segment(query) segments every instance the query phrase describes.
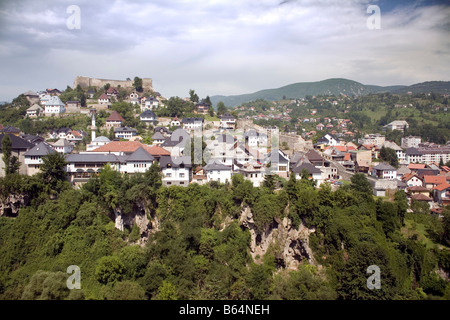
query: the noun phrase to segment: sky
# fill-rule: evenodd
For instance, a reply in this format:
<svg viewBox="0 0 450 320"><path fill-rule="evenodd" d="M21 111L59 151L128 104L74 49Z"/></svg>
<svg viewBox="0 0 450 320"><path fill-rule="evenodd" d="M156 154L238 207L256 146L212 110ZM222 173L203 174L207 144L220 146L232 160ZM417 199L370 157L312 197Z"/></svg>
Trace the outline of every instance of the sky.
<svg viewBox="0 0 450 320"><path fill-rule="evenodd" d="M136 77L152 78L154 89L166 97L176 96L187 97L191 88L202 98L215 95L229 95L249 93L264 89L276 88L293 83L317 81L333 78L346 78L366 84L383 85L405 85L434 80L450 81L450 3L446 1L331 0L85 0L5 0L0 2L0 101L10 101L27 90L38 91L53 87L62 90L72 85L76 76L123 80Z"/></svg>

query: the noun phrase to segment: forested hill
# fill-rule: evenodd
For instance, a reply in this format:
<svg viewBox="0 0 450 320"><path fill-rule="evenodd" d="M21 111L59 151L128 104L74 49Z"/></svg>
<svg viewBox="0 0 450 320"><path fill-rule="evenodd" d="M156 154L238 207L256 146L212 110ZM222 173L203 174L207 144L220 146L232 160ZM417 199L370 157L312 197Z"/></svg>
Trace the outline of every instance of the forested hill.
<svg viewBox="0 0 450 320"><path fill-rule="evenodd" d="M409 86L398 85L388 86L367 85L351 80L339 78L335 78L316 82L303 82L287 85L279 88L263 90L248 94L224 96L222 95L215 95L210 98L214 106L220 101L224 102L228 107L234 107L253 100L262 99L273 101L285 99L294 99L303 98L308 95L314 96L319 95L337 95L344 94L350 96L359 96L368 94L381 92L402 93L427 93L432 92L444 94L445 93L450 93L450 81L433 81L416 84Z"/></svg>
<svg viewBox="0 0 450 320"><path fill-rule="evenodd" d="M232 183L165 187L161 185L158 165L153 165L146 173L130 176L119 173L107 166L79 189L73 188L54 172L46 161L42 174L30 177L13 174L0 179L0 200L4 202L13 195L26 194L28 198L26 206L21 208L16 217L0 217L0 299L204 299L208 300L287 299L293 300L356 299L450 299L448 276L450 271L450 218L448 209L444 210L444 220L440 221L428 215L429 209L413 205L411 214L406 212L408 206L404 192L400 190L391 200L374 199L370 184L362 173L355 175L350 183L334 191L325 183L318 188L307 178L275 181L274 176L268 175L262 187L256 187L239 175L233 176ZM67 268L74 265L81 271L81 289L68 290L67 285ZM367 286L369 265L380 268L381 288L374 290ZM114 218L119 212L129 224L121 231L115 227ZM282 229L289 229L289 243L279 236ZM270 233L273 241L268 242Z"/></svg>

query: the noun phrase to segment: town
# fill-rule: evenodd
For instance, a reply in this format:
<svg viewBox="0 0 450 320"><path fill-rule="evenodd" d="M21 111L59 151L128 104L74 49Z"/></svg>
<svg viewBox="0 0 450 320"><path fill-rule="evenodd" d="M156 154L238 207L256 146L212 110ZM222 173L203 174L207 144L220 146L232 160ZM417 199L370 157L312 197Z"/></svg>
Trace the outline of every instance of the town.
<svg viewBox="0 0 450 320"><path fill-rule="evenodd" d="M38 173L44 157L50 153L58 152L65 155L67 179L75 186L80 186L109 164L114 170L130 175L146 172L155 162L159 164L163 186L186 186L190 184L231 183L233 175L240 174L256 187L262 186L267 175L275 175L280 182L294 174L298 180L306 176L314 181L317 187L327 182L335 188L347 183L354 174L363 173L370 181L374 196L389 197L399 190L404 190L410 202L426 204L432 214L441 215L443 206L450 204L450 145L424 141L421 136L402 135L410 129L406 120L394 120L382 126L384 133L350 130L356 126L350 118L322 117L316 108L307 108L308 99L285 100L281 104L257 101L234 108L227 108L222 104L215 112L208 98L201 101L192 89L189 97L176 102L189 105L191 112L167 111L175 98L168 99L153 91L151 80L136 77L134 81L103 80L77 77L72 90L69 86L64 92L57 89L48 89L39 92L27 91L21 96L28 105L24 118L36 122L57 118L83 117L87 130L56 126L41 135L28 134L8 124L0 127L0 143L7 134L11 139L11 155L17 157L19 173L29 175ZM280 127L280 121L292 124L292 110L302 108L306 110L291 126ZM331 106L338 106L343 97L325 100ZM6 167L2 155L0 175L4 176ZM348 115L348 106L339 114ZM387 139L394 136L400 143ZM274 119L278 121L275 126L269 122ZM409 107L395 104L395 108Z"/></svg>

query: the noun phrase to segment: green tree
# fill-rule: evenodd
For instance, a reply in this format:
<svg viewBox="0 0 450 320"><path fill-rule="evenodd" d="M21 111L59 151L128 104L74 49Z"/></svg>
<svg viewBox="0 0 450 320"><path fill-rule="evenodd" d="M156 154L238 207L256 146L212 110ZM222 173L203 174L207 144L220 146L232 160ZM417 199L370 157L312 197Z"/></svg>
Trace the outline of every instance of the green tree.
<svg viewBox="0 0 450 320"><path fill-rule="evenodd" d="M12 142L10 137L9 134L4 134L2 141L2 151L3 155L2 159L4 163L5 176L6 174L7 176L10 172L11 153L12 149Z"/></svg>
<svg viewBox="0 0 450 320"><path fill-rule="evenodd" d="M388 162L391 166L398 167L398 158L396 153L395 150L383 146L380 151L380 160L385 161L383 162Z"/></svg>
<svg viewBox="0 0 450 320"><path fill-rule="evenodd" d="M116 256L104 256L98 260L97 265L95 271L95 276L97 281L103 284L114 283L121 280L125 272L125 268L121 260Z"/></svg>
<svg viewBox="0 0 450 320"><path fill-rule="evenodd" d="M141 92L143 91L143 80L140 78L136 76L134 79L133 86L136 90L136 91Z"/></svg>
<svg viewBox="0 0 450 320"><path fill-rule="evenodd" d="M67 298L69 294L69 290L67 289L66 282L68 275L62 272L51 272L39 270L32 276L28 285L24 289L21 300L62 300Z"/></svg>
<svg viewBox="0 0 450 320"><path fill-rule="evenodd" d="M220 116L226 113L228 110L224 103L225 102L220 101L219 103L218 101L217 108L217 115Z"/></svg>
<svg viewBox="0 0 450 320"><path fill-rule="evenodd" d="M42 157L42 164L40 168L43 181L49 185L54 189L58 184L58 183L66 180L66 174L65 167L67 163L63 154L58 152L54 152L46 155Z"/></svg>
<svg viewBox="0 0 450 320"><path fill-rule="evenodd" d="M158 289L158 293L155 298L157 300L178 300L178 296L176 286L171 283L165 280L164 280L161 285Z"/></svg>
<svg viewBox="0 0 450 320"><path fill-rule="evenodd" d="M199 99L199 97L195 92L195 90L191 89L190 91L189 89L190 100L191 102L198 103Z"/></svg>
<svg viewBox="0 0 450 320"><path fill-rule="evenodd" d="M372 188L370 183L366 176L362 173L357 173L352 176L350 180L351 180L350 188L354 191L360 192L370 196L372 195Z"/></svg>

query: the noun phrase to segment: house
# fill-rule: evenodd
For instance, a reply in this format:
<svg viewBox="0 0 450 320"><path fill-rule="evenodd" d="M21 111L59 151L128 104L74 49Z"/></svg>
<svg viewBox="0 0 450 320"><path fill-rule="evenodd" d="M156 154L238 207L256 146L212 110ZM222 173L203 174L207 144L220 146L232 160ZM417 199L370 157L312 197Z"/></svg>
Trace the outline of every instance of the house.
<svg viewBox="0 0 450 320"><path fill-rule="evenodd" d="M98 104L103 105L107 105L108 109L111 105L111 100L109 96L105 93L103 93L103 95L102 93L98 99Z"/></svg>
<svg viewBox="0 0 450 320"><path fill-rule="evenodd" d="M245 145L251 148L256 147L262 147L267 146L267 140L268 142L267 134L263 132L260 132L253 129L244 132L243 136L245 141Z"/></svg>
<svg viewBox="0 0 450 320"><path fill-rule="evenodd" d="M400 183L400 181L396 180L378 179L374 179L376 180L369 179L369 181L372 187L373 191L373 195L382 197L386 196L386 191L390 191L394 192L398 190L398 183Z"/></svg>
<svg viewBox="0 0 450 320"><path fill-rule="evenodd" d="M236 122L236 118L229 113L224 113L220 118L220 120L219 129L226 130L234 130L235 128Z"/></svg>
<svg viewBox="0 0 450 320"><path fill-rule="evenodd" d="M53 89L46 89L46 93L49 95L54 96L59 96L62 92L59 90L55 88Z"/></svg>
<svg viewBox="0 0 450 320"><path fill-rule="evenodd" d="M254 187L258 187L262 185L264 181L265 173L265 169L263 165L253 160L253 161L245 163L246 164L237 164L236 173L242 174L243 178L247 180L251 181Z"/></svg>
<svg viewBox="0 0 450 320"><path fill-rule="evenodd" d="M405 160L405 155L402 148L392 141L384 141L380 147L389 148L395 151L396 154L399 162Z"/></svg>
<svg viewBox="0 0 450 320"><path fill-rule="evenodd" d="M27 151L24 155L24 162L26 166L27 174L30 176L40 172L40 167L43 162L43 157L49 154L56 152L52 146L45 142L41 142Z"/></svg>
<svg viewBox="0 0 450 320"><path fill-rule="evenodd" d="M140 121L151 124L156 124L157 120L157 116L156 115L152 110L148 109L141 113L140 116Z"/></svg>
<svg viewBox="0 0 450 320"><path fill-rule="evenodd" d="M219 162L212 160L207 164L204 168L207 178L207 182L214 181L221 183L231 182L232 167L231 166L227 166Z"/></svg>
<svg viewBox="0 0 450 320"><path fill-rule="evenodd" d="M72 111L76 111L77 109L81 107L81 105L80 101L67 101L66 104L66 109L71 109Z"/></svg>
<svg viewBox="0 0 450 320"><path fill-rule="evenodd" d="M288 176L290 160L289 158L282 150L278 149L272 149L268 154L265 160L265 163L268 164L270 163L270 169L271 173L275 173L285 178L289 177Z"/></svg>
<svg viewBox="0 0 450 320"><path fill-rule="evenodd" d="M106 91L106 94L110 99L113 98L117 99L118 93L119 95L119 91L115 88L113 87L109 87Z"/></svg>
<svg viewBox="0 0 450 320"><path fill-rule="evenodd" d="M186 144L191 142L190 136L189 133L182 129L176 129L172 134L170 137L166 138L162 144L161 143L161 147L169 151L171 155L176 156L180 156L183 154ZM162 133L159 131L155 132L158 133Z"/></svg>
<svg viewBox="0 0 450 320"><path fill-rule="evenodd" d="M200 185L202 185L206 183L207 181L207 177L203 167L199 166L198 166L192 176L192 180L191 183L196 183Z"/></svg>
<svg viewBox="0 0 450 320"><path fill-rule="evenodd" d="M37 117L41 115L43 113L44 109L37 104L34 104L26 110L26 115L31 118Z"/></svg>
<svg viewBox="0 0 450 320"><path fill-rule="evenodd" d="M429 196L430 194L430 190L422 186L414 186L410 187L407 187L406 192L409 197L410 197L413 195L422 194L426 196Z"/></svg>
<svg viewBox="0 0 450 320"><path fill-rule="evenodd" d="M397 178L397 169L392 166L386 163L381 163L376 166L372 168L372 176L374 176L380 179L384 179L393 180Z"/></svg>
<svg viewBox="0 0 450 320"><path fill-rule="evenodd" d="M154 157L147 151L142 147L138 147L135 151L121 161L120 167L119 171L123 173L132 174L139 173L143 173L150 168L152 164L156 161Z"/></svg>
<svg viewBox="0 0 450 320"><path fill-rule="evenodd" d="M55 151L60 153L67 154L72 152L74 148L74 144L70 142L67 139L61 138L59 140L51 144L53 148Z"/></svg>
<svg viewBox="0 0 450 320"><path fill-rule="evenodd" d="M373 134L369 134L365 135L363 140L362 143L364 145L369 145L382 146L382 145L385 141L385 136L377 133Z"/></svg>
<svg viewBox="0 0 450 320"><path fill-rule="evenodd" d="M433 199L441 205L449 205L450 203L450 184L448 183L443 183L433 188Z"/></svg>
<svg viewBox="0 0 450 320"><path fill-rule="evenodd" d="M177 127L181 126L181 124L180 120L176 117L175 118L171 120L170 125L172 127Z"/></svg>
<svg viewBox="0 0 450 320"><path fill-rule="evenodd" d="M327 133L322 137L318 139L316 144L321 145L319 144L324 144L330 146L335 146L340 145L340 140L336 137L333 135L329 133Z"/></svg>
<svg viewBox="0 0 450 320"><path fill-rule="evenodd" d="M204 119L202 118L183 118L182 121L183 128L186 130L195 130L202 129L203 127Z"/></svg>
<svg viewBox="0 0 450 320"><path fill-rule="evenodd" d="M417 136L408 136L406 137L402 137L401 142L401 147L406 149L411 147L418 148L420 143L421 143L421 137Z"/></svg>
<svg viewBox="0 0 450 320"><path fill-rule="evenodd" d="M307 173L308 171L309 178L317 182L317 186L321 186L320 185L323 181L322 175L322 171L314 166L310 163L306 161L303 161L292 168L292 174L295 174L296 179L301 179L301 175L304 169Z"/></svg>
<svg viewBox="0 0 450 320"><path fill-rule="evenodd" d="M201 114L208 114L210 106L209 104L204 102L201 102L196 104L195 109L196 113Z"/></svg>
<svg viewBox="0 0 450 320"><path fill-rule="evenodd" d="M416 173L412 172L402 176L401 181L403 181L409 187L418 186L422 187L423 185L423 179L418 176L417 175Z"/></svg>
<svg viewBox="0 0 450 320"><path fill-rule="evenodd" d="M68 179L72 184L77 185L87 182L90 178L98 174L103 168L106 164L110 164L113 169L119 171L120 167L120 161L118 156L114 154L81 153L79 154L70 154L66 155L65 159L67 163L66 168Z"/></svg>
<svg viewBox="0 0 450 320"><path fill-rule="evenodd" d="M142 97L140 103L141 101L141 111L149 110L153 110L159 107L159 102L155 97L151 96L149 97Z"/></svg>
<svg viewBox="0 0 450 320"><path fill-rule="evenodd" d="M137 141L112 141L106 144L91 151L88 153L105 154L114 154L118 156L127 156L131 154L136 151L140 147L142 147L157 160L162 156L166 155L171 156L170 152L166 150L159 146L148 146Z"/></svg>
<svg viewBox="0 0 450 320"><path fill-rule="evenodd" d="M20 134L19 133L19 137L29 142L33 145L36 145L44 141L46 139L42 138L44 137L38 136L27 134L22 134L24 133Z"/></svg>
<svg viewBox="0 0 450 320"><path fill-rule="evenodd" d="M83 137L85 134L85 133L81 131L71 130L67 135L67 137L66 137L68 141L75 143L82 141Z"/></svg>
<svg viewBox="0 0 450 320"><path fill-rule="evenodd" d="M405 159L407 163L422 163L423 161L422 154L423 153L416 148L412 147L405 150Z"/></svg>
<svg viewBox="0 0 450 320"><path fill-rule="evenodd" d="M317 126L316 124L316 130L318 131L322 131L323 130L325 126L321 123L320 122Z"/></svg>
<svg viewBox="0 0 450 320"><path fill-rule="evenodd" d="M391 130L398 130L403 132L409 128L409 124L406 121L402 120L395 120L388 124L383 127L384 129Z"/></svg>
<svg viewBox="0 0 450 320"><path fill-rule="evenodd" d="M158 132L157 132L150 138L154 141L152 142L157 145L161 145L166 139L167 138L163 136L162 133Z"/></svg>
<svg viewBox="0 0 450 320"><path fill-rule="evenodd" d="M423 186L430 190L439 185L442 184L446 183L446 177L444 176L426 175L424 175L423 178L424 179Z"/></svg>
<svg viewBox="0 0 450 320"><path fill-rule="evenodd" d="M0 177L5 177L5 165L3 157L2 143L5 136L8 135L11 139L11 157L15 156L20 163L19 172L17 173L23 174L27 174L27 168L24 162L24 154L30 149L34 146L34 145L27 141L19 137L12 134L5 133L1 133L0 136Z"/></svg>
<svg viewBox="0 0 450 320"><path fill-rule="evenodd" d="M219 134L215 140L209 140L207 146L211 153L211 158L223 164L228 166L232 166L234 157L235 156L234 151L234 147L237 140L232 136L228 134Z"/></svg>
<svg viewBox="0 0 450 320"><path fill-rule="evenodd" d="M170 157L172 156L162 156L159 162L162 174L162 182L164 186L171 186L175 185L182 186L188 186L191 180L191 167L192 169L191 160L191 156Z"/></svg>
<svg viewBox="0 0 450 320"><path fill-rule="evenodd" d="M423 194L415 194L410 197L412 203L412 201L415 201L423 202L427 203L430 208L431 208L432 203L433 199Z"/></svg>
<svg viewBox="0 0 450 320"><path fill-rule="evenodd" d="M46 116L49 116L55 114L61 114L65 112L65 105L58 96L51 96L49 100L44 103L44 111Z"/></svg>
<svg viewBox="0 0 450 320"><path fill-rule="evenodd" d="M113 111L110 115L106 120L105 122L105 126L110 128L111 127L117 128L122 126L122 125L125 120L117 111Z"/></svg>
<svg viewBox="0 0 450 320"><path fill-rule="evenodd" d="M9 134L17 136L19 136L21 131L17 128L12 126L5 126L0 129L0 133Z"/></svg>
<svg viewBox="0 0 450 320"><path fill-rule="evenodd" d="M128 127L124 126L125 127L118 127L114 128L114 132L115 138L120 139L124 139L128 140L137 135L137 130L136 130L133 128Z"/></svg>
<svg viewBox="0 0 450 320"><path fill-rule="evenodd" d="M39 102L39 95L35 92L30 90L22 94L28 99L28 101L31 103L35 103Z"/></svg>

